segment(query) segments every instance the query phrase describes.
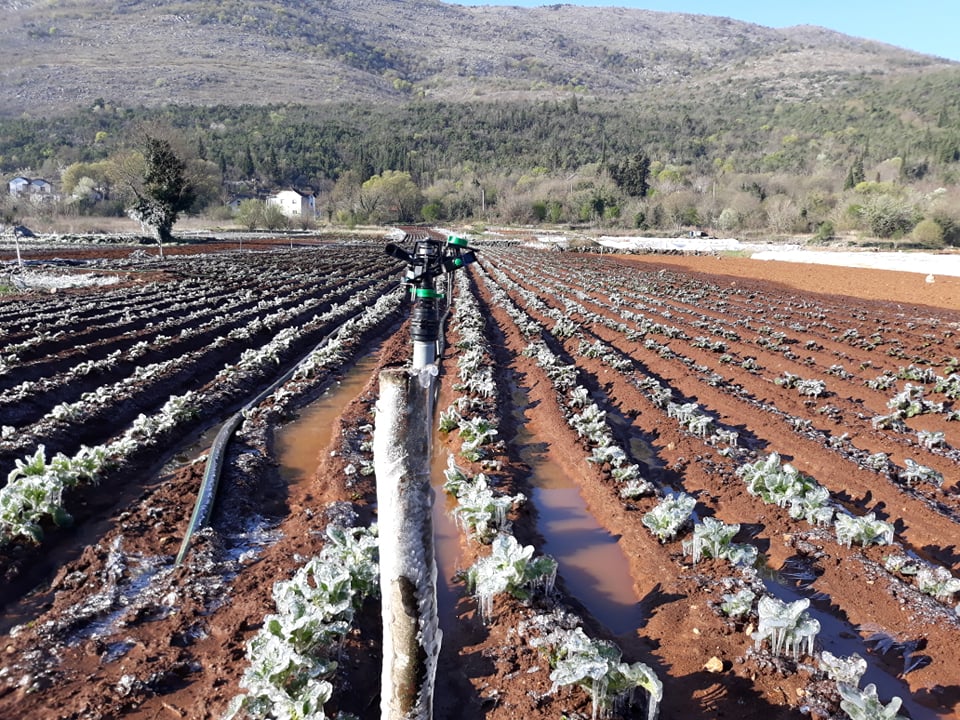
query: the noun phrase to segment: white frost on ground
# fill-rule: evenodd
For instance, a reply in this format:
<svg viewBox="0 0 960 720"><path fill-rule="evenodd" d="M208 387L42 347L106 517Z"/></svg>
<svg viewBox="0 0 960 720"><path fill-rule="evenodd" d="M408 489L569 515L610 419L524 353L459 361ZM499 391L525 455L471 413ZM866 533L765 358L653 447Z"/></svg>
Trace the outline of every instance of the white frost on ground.
<svg viewBox="0 0 960 720"><path fill-rule="evenodd" d="M119 283L120 277L113 275L108 276L91 274L56 274L27 272L20 275L11 275L13 285L19 290L43 290L47 291L59 289L94 286L104 286Z"/></svg>
<svg viewBox="0 0 960 720"><path fill-rule="evenodd" d="M752 259L783 261L802 263L837 265L845 267L877 269L920 273L926 275L960 277L960 255L951 255L915 252L825 251L801 250L768 250L752 254Z"/></svg>
<svg viewBox="0 0 960 720"><path fill-rule="evenodd" d="M960 255L917 252L836 251L803 249L799 244L743 243L733 238L724 239L687 237L666 238L622 237L604 236L597 239L599 244L612 249L625 250L643 250L694 252L749 252L752 259L833 265L845 267L889 270L918 273L926 275L960 277Z"/></svg>

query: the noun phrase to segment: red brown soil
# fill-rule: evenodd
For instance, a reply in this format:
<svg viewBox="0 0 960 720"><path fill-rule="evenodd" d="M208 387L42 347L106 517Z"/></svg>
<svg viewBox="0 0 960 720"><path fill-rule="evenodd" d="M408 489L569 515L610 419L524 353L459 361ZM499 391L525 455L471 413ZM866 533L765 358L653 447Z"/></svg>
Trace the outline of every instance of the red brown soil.
<svg viewBox="0 0 960 720"><path fill-rule="evenodd" d="M113 636L72 642L65 613L89 598L109 574L105 566L112 543L119 538L128 556L174 555L183 533L203 467L195 463L160 478L129 505L112 507L93 524L77 529L77 546L54 579L7 609L0 681L0 718L217 718L237 693L245 665L244 644L273 609L271 588L321 548L329 503L349 503L363 519L375 517L375 484L363 479L349 486L343 481L353 429L370 421L376 373L365 390L345 411L330 447L319 455L315 482L286 486L275 471L270 423L231 454L256 458L225 480L231 510L256 508L274 518L281 538L241 565L234 580L222 581L211 560L235 519L222 514L197 541L185 566L173 571L165 586L168 597L123 611ZM731 570L712 560L693 566L675 541L661 546L640 524L652 501L626 505L597 469L583 461L584 451L566 422L542 370L520 353L527 343L500 307L485 306L498 329L491 337L503 374L522 385L531 403L522 411L532 436L549 440L551 455L577 479L591 513L618 539L630 564L632 581L646 620L635 632L614 637L572 597L560 601L583 614L589 630L616 641L627 659L651 665L665 683L661 719L801 719L811 673L757 660L746 628L728 623L709 607L724 592L716 583ZM960 703L960 628L877 570L878 548L847 550L746 493L728 460L666 418L627 379L575 354L576 339L562 346L613 410L631 419L628 432L644 438L654 450L660 480L681 485L706 511L725 521L744 523L775 569L789 558L807 561L817 572L815 587L852 626L883 628L917 644L930 663L904 676L913 700L933 717L956 717ZM933 456L923 461L944 473L943 491L914 497L876 474L857 468L814 439L800 435L730 393L710 390L691 369L658 358L598 325L593 332L746 437L796 463L850 507L896 518L899 538L957 575L960 570L960 527L932 505L958 510L956 464ZM720 288L736 287L776 305L796 298L826 308L840 329L852 322L833 313L886 319L897 326L907 357L958 355L955 345L925 347L922 331L906 327L915 318L935 317L960 331L960 279L938 278L932 285L912 274L724 258L666 256L616 260L610 266L653 275L668 268L679 283L691 279ZM532 610L499 597L490 623L480 623L474 601L460 586L456 630L445 636L435 702L437 718L552 718L591 714L589 696L574 688L551 693L546 659L515 632ZM772 353L761 356L768 379L788 370L841 389L835 395L813 403L687 345L684 352L778 409L810 419L816 428L837 435L846 429L859 448L888 453L899 466L917 450L872 430L869 417L883 413L888 395L821 372L836 361L853 370L864 352L817 337L826 349L805 352L803 335L795 353L816 356L816 365L800 366ZM358 630L348 638L330 711L347 710L365 718L379 717L377 693L379 648L376 605L369 603ZM502 479L522 491L526 468L510 448L511 421L503 420ZM381 349L380 366L401 362L408 354L408 338L401 332ZM515 533L526 543L537 543L536 511L524 510L515 520ZM945 431L951 447L960 447L958 425L925 417L920 427ZM450 402L455 350L448 350L439 406ZM875 351L869 377L908 363ZM840 408L844 428L815 410L828 402ZM460 556L467 563L479 550L464 540ZM128 640L127 652L114 659L110 646ZM722 662L721 672L704 669L711 657ZM490 296L478 282L483 304ZM879 657L894 667L899 659ZM848 354L839 361L830 350Z"/></svg>

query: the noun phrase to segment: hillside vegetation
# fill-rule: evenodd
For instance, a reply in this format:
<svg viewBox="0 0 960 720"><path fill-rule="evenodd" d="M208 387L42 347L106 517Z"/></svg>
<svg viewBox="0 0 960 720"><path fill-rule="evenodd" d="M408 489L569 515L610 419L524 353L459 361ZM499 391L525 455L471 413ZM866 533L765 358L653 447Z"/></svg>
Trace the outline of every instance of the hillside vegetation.
<svg viewBox="0 0 960 720"><path fill-rule="evenodd" d="M427 219L575 223L654 229L706 226L721 232L831 233L847 230L902 240L929 219L935 243L958 239L955 190L960 153L960 65L814 27L771 29L723 18L634 10L557 5L532 9L458 6L432 0L367 2L116 2L15 0L6 2L0 43L8 64L0 92L0 171L58 177L73 165L66 190L85 177L109 191L108 163L136 148L146 126L172 134L202 182L197 211L243 189L252 193L290 185L318 190L324 218L349 222ZM372 195L386 172L402 173L412 184L416 203L381 202ZM412 217L390 217L389 207L417 208ZM643 172L643 183L628 183L628 172ZM62 211L89 212L82 202Z"/></svg>

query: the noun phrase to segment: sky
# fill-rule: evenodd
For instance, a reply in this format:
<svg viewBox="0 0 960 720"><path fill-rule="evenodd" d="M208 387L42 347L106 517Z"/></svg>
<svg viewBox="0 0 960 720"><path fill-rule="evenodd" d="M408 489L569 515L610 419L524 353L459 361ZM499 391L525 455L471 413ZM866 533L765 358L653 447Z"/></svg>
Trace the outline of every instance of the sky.
<svg viewBox="0 0 960 720"><path fill-rule="evenodd" d="M459 5L504 5L528 7L556 4L568 4L588 6L608 6L720 16L780 29L795 25L816 25L856 37L879 41L904 48L960 62L960 0L914 0L907 2L896 0L570 0L544 1L540 0L447 0Z"/></svg>

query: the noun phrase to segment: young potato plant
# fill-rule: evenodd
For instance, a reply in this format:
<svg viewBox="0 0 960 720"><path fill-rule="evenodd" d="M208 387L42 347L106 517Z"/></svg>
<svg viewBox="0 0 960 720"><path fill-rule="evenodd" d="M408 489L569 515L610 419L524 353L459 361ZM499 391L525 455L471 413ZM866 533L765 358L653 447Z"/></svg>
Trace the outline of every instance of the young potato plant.
<svg viewBox="0 0 960 720"><path fill-rule="evenodd" d="M861 679L867 668L867 661L856 653L848 657L839 657L825 650L820 653L819 662L820 668L827 674L830 679L839 684L843 684L854 687L858 687Z"/></svg>
<svg viewBox="0 0 960 720"><path fill-rule="evenodd" d="M696 503L695 498L682 492L678 493L670 492L650 511L643 516L642 522L658 539L662 543L674 538L681 528L689 522Z"/></svg>
<svg viewBox="0 0 960 720"><path fill-rule="evenodd" d="M552 591L556 577L557 563L552 557L544 555L533 558L534 546L521 546L514 536L501 532L492 541L490 555L480 559L465 572L465 579L470 590L477 598L481 616L485 619L492 617L494 597L504 591L522 601L527 601L537 593L547 594Z"/></svg>
<svg viewBox="0 0 960 720"><path fill-rule="evenodd" d="M653 720L657 718L663 691L662 683L653 670L642 662L630 664L621 661L621 651L613 644L603 640L589 638L579 626L565 633L550 650L550 661L553 668L549 678L553 681L553 691L562 686L577 684L591 694L594 720L599 716L606 717L612 712L619 715L618 710L631 708L636 690L641 687L648 692L647 711L647 720Z"/></svg>
<svg viewBox="0 0 960 720"><path fill-rule="evenodd" d="M897 714L902 702L901 698L894 696L886 706L879 700L875 684L870 684L861 690L855 686L838 683L838 690L842 699L840 705L842 710L847 713L850 720L907 720L904 716Z"/></svg>
<svg viewBox="0 0 960 720"><path fill-rule="evenodd" d="M526 501L526 497L521 492L514 496L506 495L496 495L490 486L487 477L482 472L471 478L455 465L451 457L448 467L444 472L445 478L444 489L456 497L458 503L452 513L458 525L471 537L482 543L489 543L500 532L508 530L508 512Z"/></svg>
<svg viewBox="0 0 960 720"><path fill-rule="evenodd" d="M729 593L722 596L723 601L720 605L721 611L729 617L738 618L749 614L752 609L753 602L756 598L756 594L748 588L744 588L734 593Z"/></svg>
<svg viewBox="0 0 960 720"><path fill-rule="evenodd" d="M930 467L922 465L909 458L905 458L905 469L901 470L898 475L900 479L908 486L913 487L921 482L925 482L941 488L944 479L943 474Z"/></svg>
<svg viewBox="0 0 960 720"><path fill-rule="evenodd" d="M39 543L43 538L42 522L48 517L58 526L68 526L73 520L62 504L63 491L82 483L95 482L108 461L106 449L101 446L93 448L84 446L73 458L59 453L47 463L45 445L39 445L33 456L16 460L14 469L8 474L7 483L0 491L0 544L4 544L17 537L25 537Z"/></svg>
<svg viewBox="0 0 960 720"><path fill-rule="evenodd" d="M379 591L376 528L346 528L332 525L327 527L327 544L321 552L300 568L290 580L276 583L273 591L277 612L264 618L263 628L247 642L247 659L250 664L239 684L248 692L233 699L224 718L282 718L320 720L327 718L322 707L332 697L333 687L327 679L337 667L336 657L343 639L350 628L356 611L366 597L375 595Z"/></svg>
<svg viewBox="0 0 960 720"><path fill-rule="evenodd" d="M875 513L870 513L864 516L855 516L840 512L835 518L835 531L838 543L849 548L855 542L863 547L875 543L883 545L892 544L894 535L894 527L892 523L876 519Z"/></svg>
<svg viewBox="0 0 960 720"><path fill-rule="evenodd" d="M758 552L756 547L747 543L733 543L732 538L740 531L740 524L727 524L711 517L707 517L694 526L692 539L682 541L683 553L691 554L694 565L703 557L728 560L735 565L741 565L752 566L756 560Z"/></svg>
<svg viewBox="0 0 960 720"><path fill-rule="evenodd" d="M810 604L810 599L804 598L790 603L786 603L773 596L763 596L758 603L758 613L759 619L758 630L752 634L757 650L761 647L765 641L770 640L771 652L775 655L780 655L787 649L795 660L799 657L801 650L805 649L807 655L812 655L816 636L820 629L820 623L815 619L810 617L806 611Z"/></svg>
<svg viewBox="0 0 960 720"><path fill-rule="evenodd" d="M948 569L938 566L923 565L917 570L916 577L917 587L924 593L942 602L950 601L956 592L960 592L960 579L953 577Z"/></svg>
<svg viewBox="0 0 960 720"><path fill-rule="evenodd" d="M759 496L764 502L788 508L791 517L797 519L802 518L814 525L829 525L833 518L834 510L829 501L829 492L809 477L804 475L788 464L781 466L779 453L771 453L768 457L751 464L744 464L736 472L746 482L748 493Z"/></svg>

